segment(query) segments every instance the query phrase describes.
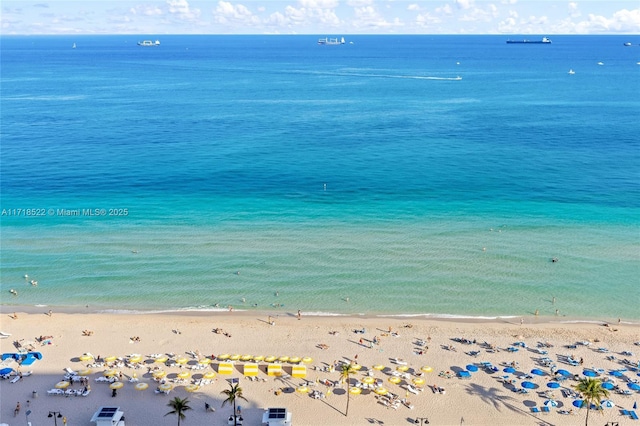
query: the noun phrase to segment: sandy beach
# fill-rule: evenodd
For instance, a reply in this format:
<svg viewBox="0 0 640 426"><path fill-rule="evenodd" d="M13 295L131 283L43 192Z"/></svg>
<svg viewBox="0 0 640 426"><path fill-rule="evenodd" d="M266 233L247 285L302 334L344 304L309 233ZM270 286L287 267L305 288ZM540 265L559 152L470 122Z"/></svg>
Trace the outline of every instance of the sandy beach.
<svg viewBox="0 0 640 426"><path fill-rule="evenodd" d="M577 383L572 376L560 382L555 390L547 386L556 376L550 371L561 368L582 377L583 370L591 368L603 379L610 380L629 396L612 389L610 397L616 406L591 415L597 424L617 421L625 425L629 420L620 409L631 409L640 394L629 390L628 382L638 380L640 327L636 323L572 322L557 318L529 317L484 321L443 320L392 317L310 316L293 312L272 317L273 325L269 324L268 313L244 312L208 313L124 314L65 313L59 312L17 311L17 320L4 308L0 329L7 337L0 340L1 353L16 352L16 345L42 353L43 359L19 368L24 377L12 383L14 376L2 381L0 422L16 425L26 424L26 410L33 425L51 424L50 411L61 412L70 426L89 425L92 414L102 405L118 405L125 414L127 426L177 425L176 416L164 416L169 410L166 403L175 396L188 397L193 410L187 411L184 425L226 425L233 408L221 405L228 378L238 378L247 401L239 400L245 425L259 425L266 407L285 407L292 412L294 425L413 425L416 418L428 419L431 425L498 425L583 424L586 411L572 406L571 386ZM308 388L325 396L317 399L299 391L306 379L266 375L266 362L260 361L257 381L243 377L243 360L235 361L232 375L219 375L190 394L184 387L200 381L206 372L217 372L222 354L233 355L306 357ZM408 404L389 402L389 396L381 398L365 385L361 394L350 396L348 416L344 416L347 404L346 385L339 386L339 373L327 371L331 365L355 360L363 368L351 377L351 386L361 386L365 376L380 380L386 389ZM63 379L67 368L77 372L95 364L95 360L79 359L85 352L112 362L92 367L88 379L91 392L86 396L47 395ZM95 381L112 367L122 373L123 386L114 398L107 382ZM154 392L158 384L150 372L153 368L167 372L164 380L175 385L168 395ZM112 364L133 354L141 354L141 361L114 368ZM532 413L532 407L541 408L549 398L558 404L547 413ZM149 385L147 390L136 390L132 378ZM458 377L460 371L474 370L469 364L479 368L467 378ZM200 369L191 369L206 357L212 362ZM189 371L189 378L177 383L177 373ZM527 393L520 392L524 380L533 383ZM285 375L291 374L292 363L283 362ZM581 366L568 364L568 357L583 361ZM5 360L2 366L17 369L17 363ZM169 360L163 364L153 359L168 355ZM204 403L209 403L216 411L207 413ZM84 386L73 382L68 389L80 389ZM14 409L19 401L22 410L14 417ZM540 369L544 375L531 374L532 369ZM423 389L410 392L406 385ZM503 371L513 365L515 373ZM182 366L175 361L186 358ZM383 370L372 369L378 364Z"/></svg>

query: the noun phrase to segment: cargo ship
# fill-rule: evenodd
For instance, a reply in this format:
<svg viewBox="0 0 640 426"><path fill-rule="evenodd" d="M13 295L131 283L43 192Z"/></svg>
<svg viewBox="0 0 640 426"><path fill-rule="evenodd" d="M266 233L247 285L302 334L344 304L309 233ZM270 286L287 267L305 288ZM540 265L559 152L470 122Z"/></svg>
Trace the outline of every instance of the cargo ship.
<svg viewBox="0 0 640 426"><path fill-rule="evenodd" d="M528 39L520 40L507 40L506 43L509 44L550 44L552 43L551 39L547 38L548 37L544 37L540 40L526 40Z"/></svg>

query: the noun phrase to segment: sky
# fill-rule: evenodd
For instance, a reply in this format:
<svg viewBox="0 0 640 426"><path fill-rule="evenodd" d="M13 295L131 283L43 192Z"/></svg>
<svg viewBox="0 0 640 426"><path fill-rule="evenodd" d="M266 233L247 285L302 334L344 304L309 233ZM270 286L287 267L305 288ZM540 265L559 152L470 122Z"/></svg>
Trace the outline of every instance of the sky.
<svg viewBox="0 0 640 426"><path fill-rule="evenodd" d="M239 1L227 0L3 0L0 7L0 35L69 34L315 34L335 36L354 34L635 34L640 34L640 0L586 0L578 1L536 0L245 0Z"/></svg>

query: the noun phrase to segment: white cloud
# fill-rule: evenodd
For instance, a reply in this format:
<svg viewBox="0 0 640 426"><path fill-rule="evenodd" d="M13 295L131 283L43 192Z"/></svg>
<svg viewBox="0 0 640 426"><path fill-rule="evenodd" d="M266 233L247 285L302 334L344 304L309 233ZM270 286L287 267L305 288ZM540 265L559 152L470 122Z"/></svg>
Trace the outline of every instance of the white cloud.
<svg viewBox="0 0 640 426"><path fill-rule="evenodd" d="M214 20L219 23L224 24L234 23L244 25L256 24L260 22L259 18L253 15L253 13L245 6L241 4L233 5L231 2L219 1L214 13Z"/></svg>
<svg viewBox="0 0 640 426"><path fill-rule="evenodd" d="M614 13L610 19L600 15L589 14L587 21L578 22L575 26L575 33L581 34L606 33L628 33L632 34L637 33L640 27L640 9L631 10L623 9Z"/></svg>
<svg viewBox="0 0 640 426"><path fill-rule="evenodd" d="M340 1L336 0L298 0L298 2L303 8L316 9L329 9L338 7Z"/></svg>
<svg viewBox="0 0 640 426"><path fill-rule="evenodd" d="M577 17L581 16L581 13L579 9L578 8L578 4L575 2L570 2L568 5L569 15L574 18Z"/></svg>
<svg viewBox="0 0 640 426"><path fill-rule="evenodd" d="M163 10L155 6L143 5L138 5L131 8L130 12L135 15L154 16L158 16L163 14Z"/></svg>
<svg viewBox="0 0 640 426"><path fill-rule="evenodd" d="M177 16L183 20L196 20L200 16L201 12L200 10L196 8L192 9L189 4L187 0L167 0L167 4L169 7L169 12Z"/></svg>
<svg viewBox="0 0 640 426"><path fill-rule="evenodd" d="M442 7L440 7L435 9L436 13L447 15L450 15L454 12L449 4L446 4Z"/></svg>
<svg viewBox="0 0 640 426"><path fill-rule="evenodd" d="M473 3L474 0L455 0L455 3L458 8L466 10L472 7Z"/></svg>
<svg viewBox="0 0 640 426"><path fill-rule="evenodd" d="M410 4L407 6L407 10L412 11L418 11L420 10L420 6L419 5L414 3L415 4Z"/></svg>

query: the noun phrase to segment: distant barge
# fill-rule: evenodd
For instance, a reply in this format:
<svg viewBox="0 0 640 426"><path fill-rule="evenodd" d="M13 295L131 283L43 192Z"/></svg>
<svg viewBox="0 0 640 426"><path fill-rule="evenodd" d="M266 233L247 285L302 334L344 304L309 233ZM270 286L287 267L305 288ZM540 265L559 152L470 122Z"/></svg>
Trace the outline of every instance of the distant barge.
<svg viewBox="0 0 640 426"><path fill-rule="evenodd" d="M544 37L540 40L507 40L506 43L509 44L550 44L552 43L551 39L547 38L548 37Z"/></svg>

